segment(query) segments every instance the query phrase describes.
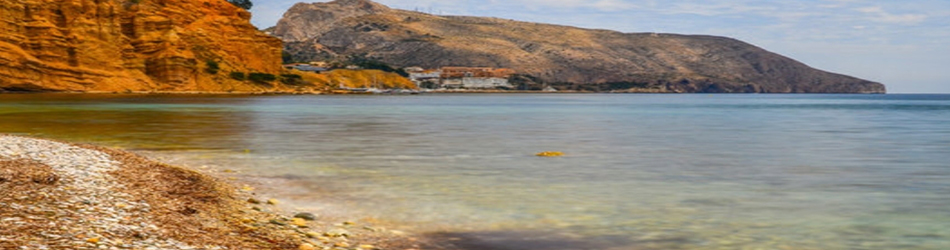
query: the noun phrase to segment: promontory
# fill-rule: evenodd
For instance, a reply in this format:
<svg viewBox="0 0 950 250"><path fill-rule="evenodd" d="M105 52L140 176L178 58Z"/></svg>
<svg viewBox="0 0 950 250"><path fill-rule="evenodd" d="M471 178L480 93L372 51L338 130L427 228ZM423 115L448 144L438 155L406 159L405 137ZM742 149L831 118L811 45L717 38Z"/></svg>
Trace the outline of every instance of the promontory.
<svg viewBox="0 0 950 250"><path fill-rule="evenodd" d="M337 0L329 3L298 3L285 13L277 25L268 31L285 42L285 49L296 62L329 61L357 57L370 58L398 67L418 67L432 69L451 66L507 68L517 72L512 81L523 85L555 86L560 89L597 91L689 93L693 92L714 93L886 93L885 85L879 83L815 69L800 62L732 38L702 35L688 35L645 33L628 33L525 22L497 18L435 15L420 12L394 9L368 0Z"/></svg>

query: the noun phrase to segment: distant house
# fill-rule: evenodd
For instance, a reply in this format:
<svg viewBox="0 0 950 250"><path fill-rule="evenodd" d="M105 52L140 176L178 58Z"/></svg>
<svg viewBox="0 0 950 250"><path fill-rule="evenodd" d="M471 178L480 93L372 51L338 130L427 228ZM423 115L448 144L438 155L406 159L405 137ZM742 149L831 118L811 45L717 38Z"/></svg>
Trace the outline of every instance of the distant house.
<svg viewBox="0 0 950 250"><path fill-rule="evenodd" d="M442 72L433 70L434 71L423 71L413 72L409 73L409 76L410 80L417 81L427 80L432 79L438 79L441 77L441 73Z"/></svg>
<svg viewBox="0 0 950 250"><path fill-rule="evenodd" d="M452 89L460 89L464 87L463 79L459 78L452 78L450 79L443 79L441 82L441 88Z"/></svg>
<svg viewBox="0 0 950 250"><path fill-rule="evenodd" d="M462 80L462 87L469 89L486 89L503 88L507 88L511 89L515 87L509 83L508 79L504 78L490 77L463 77Z"/></svg>
<svg viewBox="0 0 950 250"><path fill-rule="evenodd" d="M410 73L414 73L421 72L425 71L425 69L421 67L417 67L417 66L415 67L407 67L403 69L405 71Z"/></svg>
<svg viewBox="0 0 950 250"><path fill-rule="evenodd" d="M419 67L407 67L402 69L409 73L409 79L421 88L434 89L442 88L449 89L483 89L506 88L512 89L515 87L509 83L508 78L516 72L514 70L502 68L498 69L487 67L444 67L434 70L429 70Z"/></svg>
<svg viewBox="0 0 950 250"><path fill-rule="evenodd" d="M320 67L324 68L328 68L330 67L330 63L325 61L316 61L308 63L312 66Z"/></svg>
<svg viewBox="0 0 950 250"><path fill-rule="evenodd" d="M414 83L421 88L432 89L436 89L441 87L440 84L441 71L437 70L425 70L421 68L413 69L410 72L409 67L405 69L409 74L409 79Z"/></svg>
<svg viewBox="0 0 950 250"><path fill-rule="evenodd" d="M498 69L487 67L442 67L441 72L442 85L446 88L457 87L457 88L478 89L507 88L514 88L509 82L508 78L516 72L514 70L502 68Z"/></svg>
<svg viewBox="0 0 950 250"><path fill-rule="evenodd" d="M296 66L301 65L306 65L304 64L293 63L289 64L284 64L283 67L284 69L291 70L295 68Z"/></svg>
<svg viewBox="0 0 950 250"><path fill-rule="evenodd" d="M320 73L324 72L329 70L327 68L321 67L312 66L308 64L300 64L295 66L294 65L293 69L301 71Z"/></svg>

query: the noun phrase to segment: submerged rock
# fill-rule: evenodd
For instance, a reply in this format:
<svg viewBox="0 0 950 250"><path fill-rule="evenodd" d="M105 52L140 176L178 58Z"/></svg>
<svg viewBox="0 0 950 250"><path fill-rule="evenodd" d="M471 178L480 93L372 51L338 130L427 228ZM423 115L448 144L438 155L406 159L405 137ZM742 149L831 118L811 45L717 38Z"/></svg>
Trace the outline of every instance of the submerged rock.
<svg viewBox="0 0 950 250"><path fill-rule="evenodd" d="M562 152L554 151L545 151L547 152L543 152L536 154L536 156L543 157L558 157L566 155Z"/></svg>

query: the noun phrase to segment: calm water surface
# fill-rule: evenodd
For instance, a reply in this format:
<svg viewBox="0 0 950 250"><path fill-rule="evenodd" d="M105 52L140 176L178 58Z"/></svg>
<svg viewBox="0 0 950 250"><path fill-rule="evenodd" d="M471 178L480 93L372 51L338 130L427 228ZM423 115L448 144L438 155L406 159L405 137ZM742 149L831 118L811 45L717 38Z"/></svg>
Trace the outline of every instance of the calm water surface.
<svg viewBox="0 0 950 250"><path fill-rule="evenodd" d="M285 186L271 187L305 208L326 214L344 211L351 216L376 219L411 226L413 230L467 239L471 248L520 249L950 249L950 95L537 95L315 96L257 96L249 97L175 96L0 95L0 132L118 146L176 158L186 165L211 165L236 170L250 176L282 180ZM540 158L532 155L542 151L564 151L564 158Z"/></svg>

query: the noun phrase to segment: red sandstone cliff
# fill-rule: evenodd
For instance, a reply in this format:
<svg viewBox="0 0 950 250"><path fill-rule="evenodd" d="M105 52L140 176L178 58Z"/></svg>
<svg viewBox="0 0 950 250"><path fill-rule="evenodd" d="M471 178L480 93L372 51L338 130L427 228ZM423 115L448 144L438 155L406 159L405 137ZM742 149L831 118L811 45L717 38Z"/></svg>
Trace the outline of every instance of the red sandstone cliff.
<svg viewBox="0 0 950 250"><path fill-rule="evenodd" d="M281 41L263 34L249 23L250 13L223 0L0 0L0 91L74 91L78 92L121 91L230 91L242 92L282 90L276 83L258 84L234 80L228 76L230 72L253 72L280 74ZM221 69L213 75L208 69L215 62Z"/></svg>

